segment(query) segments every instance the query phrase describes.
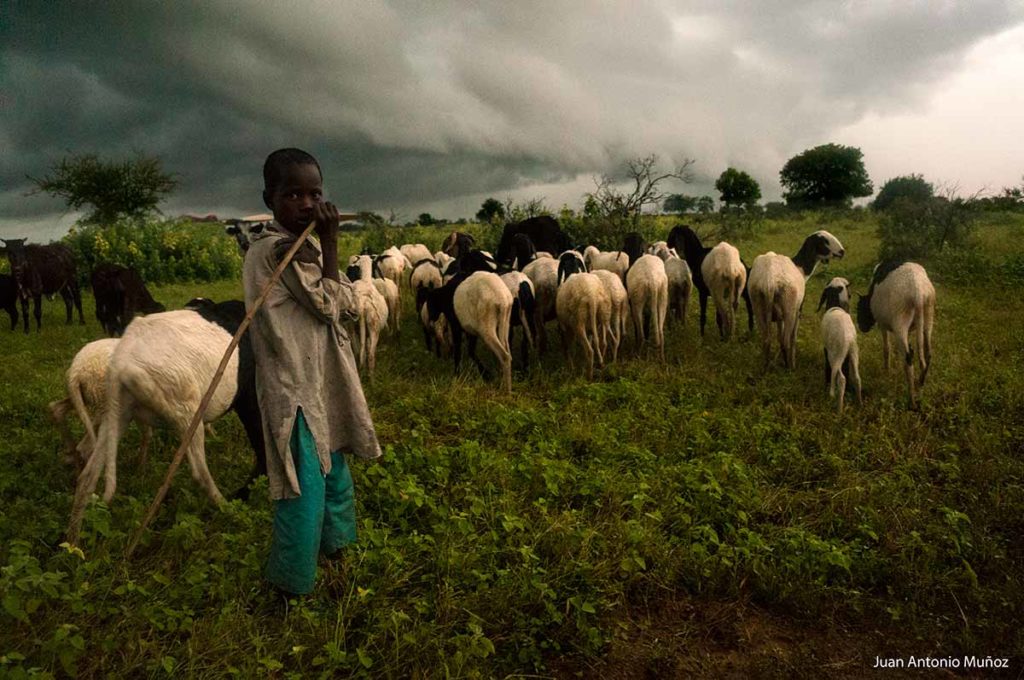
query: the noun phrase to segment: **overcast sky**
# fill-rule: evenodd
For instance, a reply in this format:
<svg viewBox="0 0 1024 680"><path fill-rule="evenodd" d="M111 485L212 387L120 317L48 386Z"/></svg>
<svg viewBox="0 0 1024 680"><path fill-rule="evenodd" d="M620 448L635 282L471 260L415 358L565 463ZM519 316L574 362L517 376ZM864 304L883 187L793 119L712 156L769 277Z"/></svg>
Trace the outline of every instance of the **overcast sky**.
<svg viewBox="0 0 1024 680"><path fill-rule="evenodd" d="M578 206L596 174L617 171L628 158L657 152L665 165L695 159L696 183L676 189L689 194L713 193L712 180L729 165L748 171L761 185L765 201L779 198L778 172L789 157L818 144L833 142L861 147L876 190L889 177L914 172L967 193L1021 184L1024 173L1024 1L844 1L555 2L227 2L208 0L195 3L111 2L107 3L9 2L0 13L0 238L27 235L41 241L60 235L74 219L56 198L24 195L30 187L25 175L40 176L66 153L90 153L117 160L139 152L159 156L181 185L162 206L166 214L190 212L235 216L263 211L261 168L266 154L282 145L303 147L321 159L328 197L345 209L470 218L486 197L544 198L551 207Z"/></svg>

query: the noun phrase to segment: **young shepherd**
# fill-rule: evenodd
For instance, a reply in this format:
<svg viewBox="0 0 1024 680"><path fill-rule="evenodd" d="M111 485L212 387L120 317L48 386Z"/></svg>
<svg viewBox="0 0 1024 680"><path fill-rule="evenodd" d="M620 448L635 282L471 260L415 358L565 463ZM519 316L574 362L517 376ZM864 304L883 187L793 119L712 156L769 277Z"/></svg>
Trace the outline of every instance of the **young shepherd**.
<svg viewBox="0 0 1024 680"><path fill-rule="evenodd" d="M890 335L895 336L898 348L904 359L905 374L909 393L910 408L917 408L918 402L917 387L923 386L931 363L932 346L931 339L935 313L936 297L935 289L923 267L913 262L888 261L879 263L875 268L868 294L858 300L858 324L862 332L868 333L876 322L882 332L884 368L889 370ZM912 335L916 330L918 357L921 371L919 382L915 383L914 376Z"/></svg>
<svg viewBox="0 0 1024 680"><path fill-rule="evenodd" d="M823 291L818 309L825 305L826 310L821 322L821 331L824 348L825 368L825 379L828 386L830 398L835 396L835 392L838 386L838 400L837 409L839 413L843 413L847 374L855 387L858 404L862 404L861 383L859 372L859 353L854 324L849 313L849 283L846 279L837 277L833 279Z"/></svg>

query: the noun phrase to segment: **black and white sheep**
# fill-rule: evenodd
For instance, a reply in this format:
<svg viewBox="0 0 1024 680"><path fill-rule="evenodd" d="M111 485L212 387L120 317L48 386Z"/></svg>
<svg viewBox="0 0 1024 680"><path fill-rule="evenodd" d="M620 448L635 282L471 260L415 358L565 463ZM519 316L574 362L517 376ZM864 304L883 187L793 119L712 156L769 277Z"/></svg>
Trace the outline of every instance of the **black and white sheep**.
<svg viewBox="0 0 1024 680"><path fill-rule="evenodd" d="M834 398L836 389L839 391L837 409L840 414L844 409L847 375L854 386L858 403L862 403L861 381L859 370L859 351L854 324L849 313L850 288L847 279L837 277L833 279L823 291L819 307L825 306L826 310L821 322L821 332L824 349L825 381L829 389L829 396Z"/></svg>
<svg viewBox="0 0 1024 680"><path fill-rule="evenodd" d="M609 323L606 334L610 337L603 342L606 349L604 355L606 359L608 355L606 347L611 346L611 361L616 361L618 349L626 334L627 323L629 319L629 304L627 291L620 277L611 271L603 270L596 270L591 273L599 278L609 296L611 306Z"/></svg>
<svg viewBox="0 0 1024 680"><path fill-rule="evenodd" d="M882 333L884 367L888 370L890 363L890 334L896 338L897 350L902 354L911 408L916 408L918 402L917 388L924 385L926 377L931 365L932 339L936 301L935 289L923 267L914 262L882 262L875 266L868 294L858 299L857 320L861 331L867 333L877 323ZM914 377L913 348L910 339L915 332L921 374L916 384Z"/></svg>
<svg viewBox="0 0 1024 680"><path fill-rule="evenodd" d="M582 255L575 251L568 251L559 256L558 289L556 301L557 318L562 337L563 352L573 367L571 345L578 345L584 352L587 379L593 379L595 356L599 367L603 365L605 339L609 336L612 310L611 298L604 284L598 276L587 272Z"/></svg>
<svg viewBox="0 0 1024 680"><path fill-rule="evenodd" d="M536 333L536 300L532 281L526 275L519 271L511 271L500 275L501 280L505 283L513 297L513 303L509 333L508 345L511 350L514 326L521 326L523 335L521 346L521 358L524 371L529 365L529 352L534 346L534 337Z"/></svg>

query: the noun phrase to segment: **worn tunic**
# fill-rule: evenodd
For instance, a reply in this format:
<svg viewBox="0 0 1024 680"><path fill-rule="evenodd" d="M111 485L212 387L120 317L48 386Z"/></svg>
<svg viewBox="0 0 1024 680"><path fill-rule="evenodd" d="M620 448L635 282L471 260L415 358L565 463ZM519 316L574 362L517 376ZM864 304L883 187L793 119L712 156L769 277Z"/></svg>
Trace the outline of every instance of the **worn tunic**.
<svg viewBox="0 0 1024 680"><path fill-rule="evenodd" d="M266 447L270 496L276 500L302 495L289 447L297 410L300 406L316 444L317 453L323 475L331 471L331 452L338 450L365 458L377 458L381 453L344 323L353 319L356 301L352 285L343 275L340 283L323 277L321 252L313 240L307 240L272 289L263 305L254 316L249 331L256 362L256 385ZM246 309L250 309L295 238L275 222L255 237L244 259L243 275Z"/></svg>

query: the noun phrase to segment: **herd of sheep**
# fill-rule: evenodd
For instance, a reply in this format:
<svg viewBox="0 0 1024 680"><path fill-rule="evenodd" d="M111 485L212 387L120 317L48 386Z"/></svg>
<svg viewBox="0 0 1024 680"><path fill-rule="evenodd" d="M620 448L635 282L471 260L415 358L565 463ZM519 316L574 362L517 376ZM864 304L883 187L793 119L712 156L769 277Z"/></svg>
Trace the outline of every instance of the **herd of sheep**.
<svg viewBox="0 0 1024 680"><path fill-rule="evenodd" d="M513 329L522 329L521 362L528 366L531 349L546 351L548 322L557 322L566 358L573 367L578 353L588 380L603 364L616 361L631 325L635 352L652 351L665 360L665 327L669 314L684 324L692 289L700 295L700 330L703 335L708 298L714 302L717 327L724 341L734 336L740 300L746 300L749 326L756 323L766 369L773 361L773 336L784 367L795 368L797 331L807 280L820 264L846 254L838 239L823 229L808 236L793 258L771 252L757 256L748 270L735 247L725 242L706 249L689 227L674 227L666 240L649 245L632 233L620 251L568 247L553 221L528 228L506 227L496 257L475 247L473 237L453 231L436 254L421 244L396 246L376 255L353 255L346 272L356 291L357 309L350 333L359 362L372 381L378 344L384 332L398 333L403 289L415 297L416 318L430 352L450 355L458 369L464 337L470 357L485 376L488 372L475 353L478 340L497 358L502 390L512 391ZM77 354L67 374L68 397L50 404L71 455L80 467L68 539L75 541L87 500L105 471L104 499L109 501L115 491L117 446L129 423L136 420L147 429L159 422L171 424L182 436L246 310L240 301L215 303L198 297L183 309L138 317L127 326L121 338L92 342ZM888 369L891 335L902 355L912 408L929 367L936 292L923 268L916 263L884 262L875 267L868 292L859 301L856 320L864 333L877 323L883 334L883 358ZM842 412L848 378L860 401L857 335L850 313L851 294L849 281L835 277L824 289L818 306L827 308L820 324L827 383ZM242 341L203 420L209 424L231 409L240 416L256 456L253 476L266 470L251 347ZM187 458L194 477L215 503L224 500L206 465L202 429L189 444ZM75 446L62 422L73 409L85 424L85 437ZM915 380L912 344L916 344L921 375ZM537 250L534 239L560 248L557 252Z"/></svg>

